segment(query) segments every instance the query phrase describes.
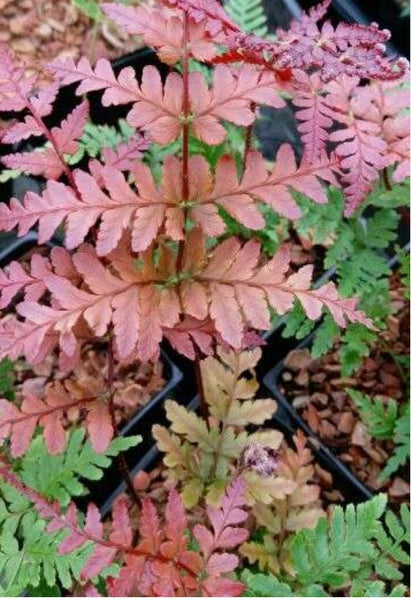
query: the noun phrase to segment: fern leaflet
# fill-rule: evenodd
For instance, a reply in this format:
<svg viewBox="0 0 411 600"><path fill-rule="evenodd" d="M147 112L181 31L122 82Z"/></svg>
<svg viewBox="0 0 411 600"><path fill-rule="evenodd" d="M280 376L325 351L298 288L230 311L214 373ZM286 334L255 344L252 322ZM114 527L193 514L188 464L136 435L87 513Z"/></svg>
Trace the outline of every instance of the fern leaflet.
<svg viewBox="0 0 411 600"><path fill-rule="evenodd" d="M234 21L239 25L242 30L256 35L262 37L266 36L268 32L267 19L264 8L263 0L228 0L225 4L225 10Z"/></svg>

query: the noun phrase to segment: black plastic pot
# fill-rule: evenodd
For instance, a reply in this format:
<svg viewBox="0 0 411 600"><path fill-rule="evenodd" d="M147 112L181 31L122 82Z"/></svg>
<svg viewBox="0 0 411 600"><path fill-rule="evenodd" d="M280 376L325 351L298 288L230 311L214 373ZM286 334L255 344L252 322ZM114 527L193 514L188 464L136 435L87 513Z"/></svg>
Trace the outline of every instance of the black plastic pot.
<svg viewBox="0 0 411 600"><path fill-rule="evenodd" d="M166 399L178 399L179 384L183 381L183 374L164 351L161 351L161 360L164 367L163 376L166 381L165 386L144 406L120 428L120 435L125 437L137 435L141 436L141 443L125 452L127 463L131 465L149 450L152 442L151 433L152 426L159 421L164 411L163 406ZM122 480L122 475L115 458L111 466L104 470L103 478L95 482L88 482L87 487L90 493L86 500L91 500L98 505L105 503L107 498L120 484Z"/></svg>
<svg viewBox="0 0 411 600"><path fill-rule="evenodd" d="M369 499L372 495L368 488L361 483L331 450L321 441L282 393L279 388L279 382L281 375L285 368L284 360L281 360L274 368L270 370L264 378L263 383L276 400L283 416L287 421L290 428L300 429L305 433L309 440L312 447L316 449L316 454L321 465L333 474L334 483L340 488L347 500L355 502L360 502ZM313 338L313 334L312 334L295 347L298 349L310 348Z"/></svg>
<svg viewBox="0 0 411 600"><path fill-rule="evenodd" d="M152 65L156 66L163 79L169 71L169 67L160 61L154 51L148 48L143 48L113 61L112 66L115 73L126 67L132 67L136 73L138 79L140 77L145 66ZM87 95L90 107L90 118L94 124L116 125L119 119L125 118L130 109L130 105L103 107L101 103L102 92L92 92ZM81 98L75 95L76 86L74 84L60 89L51 115L44 119L49 128L60 125L61 121L81 102ZM10 180L0 185L0 201L8 201L11 196L22 199L27 191L40 191L44 182L44 178L22 175L16 179ZM17 146L0 144L0 158L8 154L28 148L27 141ZM16 118L16 114L9 112L0 112L0 119L8 121ZM31 138L29 147L34 147L38 144L42 144L39 138ZM3 166L0 161L0 173Z"/></svg>
<svg viewBox="0 0 411 600"><path fill-rule="evenodd" d="M183 373L170 358L167 352L162 349L161 358L164 368L163 376L166 381L165 385L156 395L120 428L121 436L142 435L142 441L138 448L132 449L126 453L126 458L134 462L137 456L147 451L151 442L147 439L147 433L151 432L152 425L157 422L161 414L164 400L170 398L185 397L182 387L186 387L186 393L192 397L194 392L193 387L180 385L183 379ZM20 259L37 245L37 235L34 231L23 237L5 236L4 245L0 236L0 267L4 267L12 261ZM105 471L104 478L98 482L93 483L89 486L92 499L99 503L103 502L109 493L113 491L120 482L121 476L114 462L111 467ZM49 247L57 244L50 242Z"/></svg>
<svg viewBox="0 0 411 600"><path fill-rule="evenodd" d="M317 449L319 461L323 461L322 466L324 465L327 470L333 473L335 483L342 477L345 481L346 490L345 496L349 496L354 501L361 501L361 498L366 499L371 497L371 493L351 472L341 461L318 437L311 429L306 422L295 409L286 397L281 392L279 386L279 382L281 375L285 368L284 360L286 355L284 353L284 358L270 370L262 379L263 384L277 400L279 408L278 414L281 415L281 418L291 429L296 428L303 430L308 438ZM310 348L312 344L314 333L313 333L293 348L298 349ZM391 269L398 263L398 257L395 255L388 259L388 264ZM409 252L409 243L403 249Z"/></svg>
<svg viewBox="0 0 411 600"><path fill-rule="evenodd" d="M292 444L292 437L300 428L306 433L315 461L319 463L321 467L330 472L333 477L333 485L344 495L344 501L357 503L365 501L372 497L371 492L357 481L343 464L334 457L334 455L313 436L308 433L307 428L290 417L288 409L283 410L283 403L278 400L277 394L270 394L263 386L257 395L261 397L274 397L278 403L278 409L271 419L264 424L264 429L274 428L282 432L288 443ZM163 455L158 450L150 433L147 439L150 443L146 452L137 456L131 471L133 477L140 471L150 472L160 464ZM99 507L104 518L110 513L113 503L118 496L126 491L126 486L123 481ZM196 395L186 406L191 410L197 411L199 405L199 399ZM164 412L159 424L167 425Z"/></svg>

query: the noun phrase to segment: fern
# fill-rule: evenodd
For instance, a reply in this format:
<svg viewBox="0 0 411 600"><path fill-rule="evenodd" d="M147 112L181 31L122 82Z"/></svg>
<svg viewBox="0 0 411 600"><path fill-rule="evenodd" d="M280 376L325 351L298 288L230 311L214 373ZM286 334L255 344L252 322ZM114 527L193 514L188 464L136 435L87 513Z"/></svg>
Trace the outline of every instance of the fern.
<svg viewBox="0 0 411 600"><path fill-rule="evenodd" d="M405 288L404 296L409 300L410 298L410 290L411 282L410 284L411 274L411 266L409 253L403 249L397 246L396 248L396 252L400 262L400 267L401 281Z"/></svg>
<svg viewBox="0 0 411 600"><path fill-rule="evenodd" d="M341 332L335 322L326 315L323 321L316 331L315 334L312 347L311 352L313 358L318 358L322 356L332 349L335 340Z"/></svg>
<svg viewBox="0 0 411 600"><path fill-rule="evenodd" d="M307 199L299 195L299 203L303 212L303 217L297 224L296 229L302 236L309 237L314 242L328 245L324 263L326 269L335 267L338 286L340 293L345 296L355 295L360 298L360 306L373 321L377 327L383 328L389 313L389 278L391 270L383 253L396 238L399 218L396 207L405 205L408 201L409 193L409 183L407 182L391 191L385 191L378 185L362 207L373 206L374 214L365 220L357 219L343 220L343 198L340 190L329 188L329 204L308 208ZM338 326L326 316L315 332L312 349L313 357L318 358L331 349L335 340L340 336L340 357L343 376L349 376L362 364L364 357L369 355L371 344L377 340L377 333L358 324L349 324L342 336ZM294 336L301 340L313 330L313 325L304 316L300 307L296 306L285 318L286 325L283 335L287 337Z"/></svg>
<svg viewBox="0 0 411 600"><path fill-rule="evenodd" d="M302 194L297 195L299 205L303 214L296 225L297 232L304 238L308 238L316 244L323 244L330 245L331 241L335 239L336 233L341 224L344 206L344 200L340 190L330 185L327 193L328 197L327 204L317 204L314 209L310 204L307 197Z"/></svg>
<svg viewBox="0 0 411 600"><path fill-rule="evenodd" d="M225 9L234 21L245 31L262 37L266 36L268 32L267 19L263 3L263 0L228 0L225 4Z"/></svg>
<svg viewBox="0 0 411 600"><path fill-rule="evenodd" d="M383 579L401 580L402 574L392 561L402 564L409 564L409 557L401 546L409 541L409 512L404 504L401 509L401 520L397 519L390 510L384 514L386 507L386 496L380 495L367 502L357 506L349 505L345 510L340 506L335 507L329 522L325 519L321 519L315 529L298 532L291 545L291 561L298 581L305 585L320 584L328 586L332 589L337 589L355 576L357 580L364 579L375 574ZM386 525L389 533L384 532Z"/></svg>
<svg viewBox="0 0 411 600"><path fill-rule="evenodd" d="M272 598L281 597L330 597L331 595L326 592L323 586L315 584L306 587L306 588L294 590L291 585L280 580L276 577L260 573L255 573L245 570L242 574L242 581L247 585L247 589L243 596L250 597L268 597ZM351 597L406 597L407 589L405 585L399 584L393 587L390 593L387 593L386 586L386 582L376 580L370 581L353 582L350 591Z"/></svg>
<svg viewBox="0 0 411 600"><path fill-rule="evenodd" d="M335 244L327 252L325 263L326 269L336 266L340 291L345 296L356 293L363 293L377 279L387 276L390 272L384 256L380 254L380 250L388 247L391 242L396 239L399 216L393 209L380 209L362 225L361 221L354 220L341 224L338 231Z"/></svg>
<svg viewBox="0 0 411 600"><path fill-rule="evenodd" d="M404 411L395 424L393 440L395 445L394 451L387 461L386 465L380 475L380 480L384 481L410 460L410 438L411 434L410 427L410 407L409 402Z"/></svg>
<svg viewBox="0 0 411 600"><path fill-rule="evenodd" d="M14 400L15 395L14 388L15 375L14 374L14 366L13 362L6 358L0 361L0 397L5 398L10 401Z"/></svg>
<svg viewBox="0 0 411 600"><path fill-rule="evenodd" d="M286 338L294 337L298 340L303 339L311 333L315 327L315 322L308 320L305 315L302 307L300 303L296 303L293 309L289 312L284 320L285 322L285 326L282 335ZM280 323L280 320L276 321Z"/></svg>
<svg viewBox="0 0 411 600"><path fill-rule="evenodd" d="M86 156L94 158L100 155L103 150L107 148L114 148L121 143L129 140L133 134L133 130L124 120L119 119L117 127L105 125L97 125L90 122L85 125L83 134L78 143L79 147L77 153L69 158L69 164L74 165L78 163Z"/></svg>
<svg viewBox="0 0 411 600"><path fill-rule="evenodd" d="M62 555L57 551L65 536L64 532L52 533L46 529L46 523L33 511L30 501L5 482L0 480L0 530L0 579L4 588L5 595L17 596L29 586L34 587L38 596L37 586L43 582L51 588L57 583L69 590L73 581L80 581L80 572L92 550L90 544L67 555ZM50 500L58 500L61 506L68 506L72 497L84 495L86 491L84 480L93 481L100 479L104 473L101 469L109 467L112 458L140 441L138 437L118 438L112 442L105 454L98 454L93 451L89 442L85 440L85 430L78 429L69 435L66 452L59 455L50 455L41 436L34 438L26 455L16 466L19 476L24 483Z"/></svg>
<svg viewBox="0 0 411 600"><path fill-rule="evenodd" d="M103 14L99 5L99 0L72 0L73 5L79 9L88 17L92 20L98 23L102 21Z"/></svg>
<svg viewBox="0 0 411 600"><path fill-rule="evenodd" d="M289 546L290 550L287 567L275 576L252 573L246 570L242 574L242 580L246 583L248 590L245 595L253 597L304 597L335 596L340 589L350 585L350 589L346 596L404 595L407 589L402 584L392 585L392 583L401 580L403 575L397 566L410 564L406 546L409 542L409 510L405 504L401 505L399 517L386 508L387 502L385 495L379 495L364 503L356 506L350 504L344 510L341 506L334 507L329 519L321 518L313 529L303 529L294 534Z"/></svg>
<svg viewBox="0 0 411 600"><path fill-rule="evenodd" d="M54 585L59 564L44 562L43 556L56 542L55 536L59 538L58 547L53 550L70 558L62 577L58 570L63 586L71 585L71 572L81 584L96 581L100 575L107 577L107 592L112 597L135 596L186 596L189 589L195 596L239 596L244 590L244 585L232 577L239 561L235 554L226 551L233 550L248 538L248 530L240 526L249 516L244 509L244 481L238 476L224 493L218 507L207 509L205 514L210 524L190 525L180 497L174 489L170 490L162 519L150 498L143 499L139 517L138 529L134 532L127 497L119 496L113 504L111 524L104 529L100 512L94 504L89 504L84 521L79 519L77 507L72 502L64 512L57 503L51 503L35 490L23 484L7 465L0 465L0 472L6 482L6 487L11 486L11 503L15 497L23 497L24 506L18 505L21 514L31 507L35 509L29 516L30 524L39 523L38 530L47 547L37 558L34 583L39 585L43 574L47 585ZM14 559L11 568L5 569L5 576L14 583L16 574L13 569L18 551L15 521L10 530L10 511L5 511L6 527L3 534L6 566ZM31 541L34 528L27 534L22 526L22 534L28 545ZM47 538L43 536L44 522L35 515L37 511L47 522ZM189 549L189 532L195 540L195 550ZM26 580L26 575L19 575L19 584ZM84 552L75 562L80 547Z"/></svg>
<svg viewBox="0 0 411 600"><path fill-rule="evenodd" d="M245 429L249 425L260 425L271 418L276 409L276 402L271 399L253 399L258 387L255 376L249 377L261 355L260 349L242 352L225 352L219 348L219 359L208 357L200 363L206 404L214 427L209 427L208 422L176 402L168 400L165 406L170 428L154 425L153 432L159 450L165 453L164 461L171 479L182 486L181 494L186 506L191 507L198 503L204 494L208 503L215 504L236 472L235 464L241 468L241 456L247 447L260 444L277 451L282 439L281 433L272 429L248 434ZM275 476L273 471L267 478L260 477L254 469L245 473L244 478L247 488L247 501L251 505L258 501L268 504L293 492L296 486L290 479Z"/></svg>
<svg viewBox="0 0 411 600"><path fill-rule="evenodd" d="M359 410L360 416L366 426L368 432L373 438L383 440L390 439L394 436L395 427L398 415L398 403L393 399L389 399L387 402L382 399L377 397L373 399L369 396L352 389L346 389L347 392Z"/></svg>
<svg viewBox="0 0 411 600"><path fill-rule="evenodd" d="M112 461L119 453L137 445L141 440L140 436L120 437L112 441L104 454L96 453L93 449L89 441L85 441L86 435L85 430L77 429L68 435L68 440L65 452L57 455L52 455L48 452L47 447L42 436L36 437L31 444L28 451L22 460L19 469L19 473L23 482L51 500L58 500L62 506L68 505L71 498L84 495L87 491L84 481L98 481L103 475L103 470L109 467Z"/></svg>
<svg viewBox="0 0 411 600"><path fill-rule="evenodd" d="M248 586L244 596L249 597L268 597L272 598L283 597L329 597L321 585L310 585L304 590L294 591L290 584L280 580L274 576L261 573L255 573L245 570L242 574L242 581Z"/></svg>
<svg viewBox="0 0 411 600"><path fill-rule="evenodd" d="M0 482L0 579L3 595L9 597L18 596L25 592L29 585L35 588L44 580L50 588L57 583L61 584L64 588L69 589L74 581L79 579L81 569L91 551L90 545L74 552L69 555L59 555L58 548L64 537L64 531L53 534L46 532L46 522L33 511L31 503L19 492L1 480Z"/></svg>
<svg viewBox="0 0 411 600"><path fill-rule="evenodd" d="M392 454L388 459L386 464L379 477L380 481L384 481L401 467L406 464L410 457L410 406L409 401L402 411L400 411L397 401L393 399L384 400L378 397L373 399L369 396L352 389L347 389L347 392L357 407L368 432L373 438L381 440L393 440L395 446Z"/></svg>

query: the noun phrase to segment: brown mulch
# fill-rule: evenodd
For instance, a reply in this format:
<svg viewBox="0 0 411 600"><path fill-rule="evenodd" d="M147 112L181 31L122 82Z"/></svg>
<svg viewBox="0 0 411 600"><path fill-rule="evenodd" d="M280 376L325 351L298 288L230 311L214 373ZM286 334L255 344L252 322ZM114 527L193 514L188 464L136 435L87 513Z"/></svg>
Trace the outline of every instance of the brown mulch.
<svg viewBox="0 0 411 600"><path fill-rule="evenodd" d="M102 344L83 348L81 359L70 374L61 373L58 369L57 358L53 355L36 367L28 367L22 363L17 363L15 371L17 380L16 397L18 403L24 393L29 391L37 395L41 398L47 385L54 381L60 381L69 394L76 398L104 395L107 390L106 381L107 367L106 346ZM143 363L136 360L126 365L116 366L116 370L114 386L115 390L114 402L116 406L116 414L118 425L124 425L156 394L163 388L166 382L163 374L164 366L160 359L155 362ZM82 419L82 415L78 411L70 411L66 421L67 426Z"/></svg>
<svg viewBox="0 0 411 600"><path fill-rule="evenodd" d="M16 57L24 61L30 70L42 74L44 70L43 65L58 58L70 57L76 59L83 55L87 57L93 62L102 57L113 59L126 54L136 49L139 45L136 37L127 36L107 20L100 24L96 24L80 10L72 4L71 0L0 0L0 44L4 44L15 53Z"/></svg>
<svg viewBox="0 0 411 600"><path fill-rule="evenodd" d="M337 342L331 352L320 359L312 360L309 349L293 350L285 360L285 368L281 377L280 389L324 443L334 450L342 461L347 464L359 479L372 490L376 491L384 489L389 494L391 501L398 501L409 495L409 480L406 469L402 469L387 482L381 483L378 478L393 450L393 442L389 440L375 440L370 437L354 403L346 392L346 388L352 388L372 397L393 398L402 404L407 401L406 383L395 356L409 356L409 304L404 298L404 290L398 276L394 275L391 281L391 305L394 313L389 317L387 329L379 334L379 339L359 370L350 377L342 377Z"/></svg>

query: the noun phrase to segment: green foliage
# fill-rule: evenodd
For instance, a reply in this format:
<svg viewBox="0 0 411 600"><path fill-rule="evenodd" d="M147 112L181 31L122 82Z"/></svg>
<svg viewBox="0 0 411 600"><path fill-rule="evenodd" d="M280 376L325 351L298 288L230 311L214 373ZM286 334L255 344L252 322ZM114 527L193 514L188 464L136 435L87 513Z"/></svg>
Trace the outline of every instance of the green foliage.
<svg viewBox="0 0 411 600"><path fill-rule="evenodd" d="M14 383L15 379L14 372L14 365L9 359L5 358L0 363L0 398L4 398L10 401L13 400L15 395L14 390Z"/></svg>
<svg viewBox="0 0 411 600"><path fill-rule="evenodd" d="M358 409L362 420L366 426L368 432L373 438L383 440L390 439L393 437L398 413L398 407L397 403L393 398L386 401L384 399L377 397L373 399L369 396L352 389L346 389L347 392Z"/></svg>
<svg viewBox="0 0 411 600"><path fill-rule="evenodd" d="M3 482L0 482L0 581L2 595L9 597L21 595L30 585L34 588L44 584L52 588L59 582L64 588L69 589L73 581L79 579L79 574L91 550L91 545L86 546L67 555L60 555L57 548L65 536L64 531L52 534L46 532L46 522L40 518L32 508L31 503L16 490Z"/></svg>
<svg viewBox="0 0 411 600"><path fill-rule="evenodd" d="M350 585L350 591L343 595L367 597L386 595L391 596L404 596L406 592L405 586L391 584L402 579L402 574L397 565L409 565L409 557L405 547L409 542L409 510L405 504L401 505L399 517L386 508L387 501L385 496L381 494L364 503L357 505L348 505L345 509L339 506L335 507L329 519L321 518L314 529L303 529L295 533L290 543L289 568L276 577L246 570L240 575L248 588L245 595L251 597L306 597L335 596L339 589Z"/></svg>
<svg viewBox="0 0 411 600"><path fill-rule="evenodd" d="M339 189L330 186L328 189L328 204L317 204L313 205L312 201L301 193L296 194L299 206L302 212L302 216L298 221L296 225L298 233L304 237L311 237L316 244L323 244L329 242L334 236L343 218L344 202L344 198Z"/></svg>
<svg viewBox="0 0 411 600"><path fill-rule="evenodd" d="M72 0L73 5L78 8L87 16L92 20L97 22L101 22L103 18L103 14L101 9L99 5L99 0Z"/></svg>
<svg viewBox="0 0 411 600"><path fill-rule="evenodd" d="M368 432L373 438L383 440L393 440L395 445L393 453L388 459L386 464L380 476L381 481L385 480L394 473L410 459L410 406L409 401L401 412L397 402L393 398L386 401L378 397L373 399L369 396L348 388L347 392L357 407Z"/></svg>
<svg viewBox="0 0 411 600"><path fill-rule="evenodd" d="M399 258L400 264L400 268L401 280L406 289L405 292L405 297L410 300L410 290L411 282L410 284L411 277L410 273L411 269L409 252L407 252L403 249L397 246L396 251Z"/></svg>
<svg viewBox="0 0 411 600"><path fill-rule="evenodd" d="M268 597L272 598L281 597L330 597L322 585L311 585L304 589L295 591L289 584L279 581L276 577L260 573L254 574L247 570L242 573L242 581L247 585L247 589L243 596L248 597ZM386 594L386 583L382 581L365 581L357 582L353 581L350 591L351 597L406 597L407 590L406 586L399 584L393 587L390 594Z"/></svg>
<svg viewBox="0 0 411 600"><path fill-rule="evenodd" d="M70 165L74 165L78 163L86 156L94 158L99 156L102 150L106 148L114 148L122 142L128 141L134 133L134 129L127 124L125 120L120 119L117 127L105 125L96 125L88 122L85 126L83 135L79 141L79 148L75 155L68 157L67 161Z"/></svg>
<svg viewBox="0 0 411 600"><path fill-rule="evenodd" d="M57 455L51 455L48 451L43 437L39 436L34 439L19 466L19 474L23 482L51 500L58 500L62 506L68 505L71 498L83 495L88 492L82 480L95 481L100 480L103 475L102 469L106 469L111 465L112 459L121 452L137 445L141 440L140 436L120 437L113 440L104 454L99 454L94 451L89 441L86 441L86 433L84 429L78 429L70 433L65 452Z"/></svg>
<svg viewBox="0 0 411 600"><path fill-rule="evenodd" d="M59 596L58 585L69 590L74 580L79 582L80 572L92 550L92 545L87 544L80 549L65 555L59 555L58 546L66 536L65 532L51 533L46 530L46 522L33 510L31 502L6 483L0 481L0 572L1 592L6 596L18 596L30 586L34 596ZM58 456L48 454L43 438L39 436L34 439L26 455L19 461L15 461L14 467L23 482L50 500L57 500L63 507L67 506L72 498L87 493L83 480L96 481L104 475L102 469L110 466L113 457L140 442L139 436L114 439L105 454L98 454L94 452L89 441L85 441L85 431L80 428L69 434L66 451Z"/></svg>
<svg viewBox="0 0 411 600"><path fill-rule="evenodd" d="M226 231L225 236L229 237L234 235L242 238L246 240L251 239L256 239L260 243L262 248L266 255L273 256L285 238L280 234L281 226L284 220L280 218L276 212L271 207L265 206L259 207L263 215L267 225L262 230L250 230L230 216L228 213L221 209L220 213L224 220L226 225Z"/></svg>
<svg viewBox="0 0 411 600"><path fill-rule="evenodd" d="M322 356L332 349L334 342L340 331L338 326L330 315L326 315L318 329L316 331L311 351L313 358L318 358Z"/></svg>
<svg viewBox="0 0 411 600"><path fill-rule="evenodd" d="M391 242L395 240L399 217L395 210L382 208L364 222L354 219L341 223L336 233L336 242L328 249L325 260L325 268L336 267L340 292L345 296L356 294L364 294L373 287L375 281L389 275L390 271L385 258L379 251L388 247Z"/></svg>
<svg viewBox="0 0 411 600"><path fill-rule="evenodd" d="M227 12L231 17L242 29L246 31L262 37L266 36L268 32L267 21L264 9L263 0L227 0L224 7Z"/></svg>
<svg viewBox="0 0 411 600"><path fill-rule="evenodd" d="M321 586L317 585L308 586L302 593L296 593L288 583L282 582L276 577L259 573L252 573L246 569L242 574L242 581L247 585L247 589L243 596L248 597L269 597L273 598L280 597L327 597L328 595Z"/></svg>
<svg viewBox="0 0 411 600"><path fill-rule="evenodd" d="M408 182L387 191L379 184L361 208L362 213L366 207L372 207L372 214L365 219L359 214L348 220L343 218L344 201L340 190L330 187L328 192L329 202L325 205L315 205L299 193L298 199L303 215L296 225L297 232L304 237L309 237L315 244L325 244L327 248L324 264L325 269L336 268L335 277L339 291L344 296L355 296L359 298L359 306L373 321L378 328L383 328L390 311L389 292L389 276L392 274L383 251L391 245L396 238L399 218L397 207L408 204L409 192ZM371 345L377 338L377 333L360 324L349 324L343 334L327 315L315 331L312 349L314 358L320 357L331 349L335 340L340 336L340 357L343 376L349 376L361 365L364 358L369 355ZM287 337L294 336L300 340L315 328L305 317L301 308L297 306L285 318L286 326L283 335ZM401 251L400 257L406 285L409 268L408 253Z"/></svg>
<svg viewBox="0 0 411 600"><path fill-rule="evenodd" d="M291 560L298 582L305 585L319 584L329 586L330 589L337 589L349 581L360 581L376 575L384 580L400 580L402 575L395 563L409 564L409 556L402 547L409 539L409 512L406 506L402 504L400 519L390 511L385 512L387 502L385 495L378 495L369 501L357 506L348 505L345 510L340 506L336 506L329 521L322 518L314 529L298 531L291 545Z"/></svg>
<svg viewBox="0 0 411 600"><path fill-rule="evenodd" d="M380 476L380 480L385 480L394 473L402 466L406 464L410 459L410 438L411 434L410 427L410 404L408 403L395 425L393 438L395 446L394 452L389 458Z"/></svg>
<svg viewBox="0 0 411 600"><path fill-rule="evenodd" d="M315 327L315 322L307 319L304 311L300 303L296 302L292 310L287 315L285 319L281 317L281 321L284 321L285 327L282 333L284 338L294 337L297 339L303 339L311 333Z"/></svg>

